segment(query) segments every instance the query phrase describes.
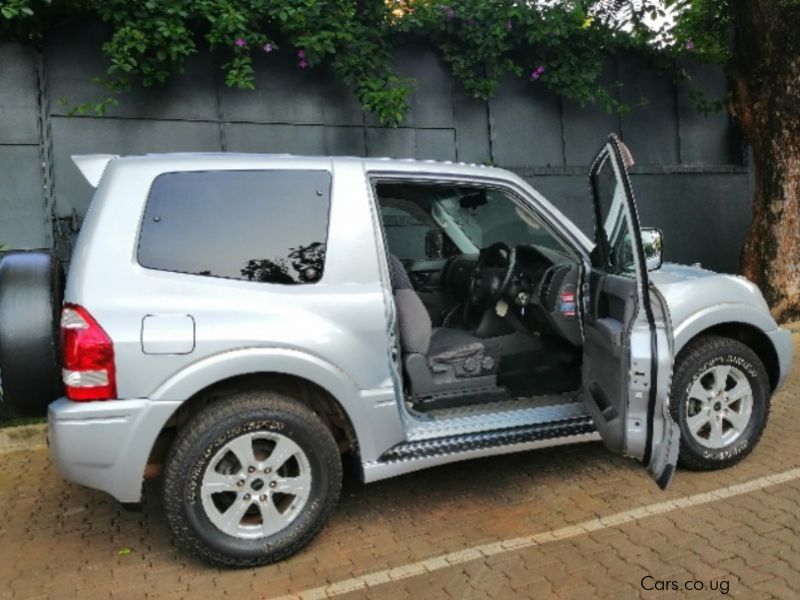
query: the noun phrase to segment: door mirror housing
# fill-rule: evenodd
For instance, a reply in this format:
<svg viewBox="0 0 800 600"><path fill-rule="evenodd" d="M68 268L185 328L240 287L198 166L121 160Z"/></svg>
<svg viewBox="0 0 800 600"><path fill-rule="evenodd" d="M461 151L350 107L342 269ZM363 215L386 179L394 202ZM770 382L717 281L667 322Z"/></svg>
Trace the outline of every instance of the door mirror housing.
<svg viewBox="0 0 800 600"><path fill-rule="evenodd" d="M641 228L641 235L646 264L648 271L653 271L659 269L663 261L663 234L661 230L657 228Z"/></svg>
<svg viewBox="0 0 800 600"><path fill-rule="evenodd" d="M435 228L430 228L425 235L425 257L429 259L439 259L444 257L444 236L442 231Z"/></svg>

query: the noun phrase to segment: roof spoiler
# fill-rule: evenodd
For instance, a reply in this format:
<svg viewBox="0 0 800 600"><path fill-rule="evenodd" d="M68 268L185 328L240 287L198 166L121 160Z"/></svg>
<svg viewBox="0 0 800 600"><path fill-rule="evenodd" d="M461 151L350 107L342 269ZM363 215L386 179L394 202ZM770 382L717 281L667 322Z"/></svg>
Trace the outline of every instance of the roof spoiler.
<svg viewBox="0 0 800 600"><path fill-rule="evenodd" d="M86 180L93 188L97 187L109 162L119 157L118 155L104 154L93 154L91 155L71 155L72 160L79 169Z"/></svg>

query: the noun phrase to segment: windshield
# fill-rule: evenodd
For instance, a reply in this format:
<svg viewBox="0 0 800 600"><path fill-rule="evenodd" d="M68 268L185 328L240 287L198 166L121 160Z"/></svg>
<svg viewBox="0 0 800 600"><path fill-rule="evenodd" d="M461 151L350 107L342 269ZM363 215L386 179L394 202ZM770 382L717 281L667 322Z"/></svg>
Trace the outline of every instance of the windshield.
<svg viewBox="0 0 800 600"><path fill-rule="evenodd" d="M565 250L552 235L540 223L527 212L518 207L506 194L498 190L488 189L479 193L469 190L460 190L457 195L438 200L435 205L445 213L445 218L440 217L436 220L452 221L469 241L478 249L487 247L497 242L504 242L510 246L525 245L535 245L561 253ZM435 219L438 211L434 211Z"/></svg>

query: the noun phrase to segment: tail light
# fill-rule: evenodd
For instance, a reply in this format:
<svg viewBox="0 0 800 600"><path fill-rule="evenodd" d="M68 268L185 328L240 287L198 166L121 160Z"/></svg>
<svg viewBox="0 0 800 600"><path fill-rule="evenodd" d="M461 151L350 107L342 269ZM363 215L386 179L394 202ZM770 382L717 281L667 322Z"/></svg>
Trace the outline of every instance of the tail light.
<svg viewBox="0 0 800 600"><path fill-rule="evenodd" d="M116 379L113 344L109 336L87 311L83 307L66 303L62 311L61 326L62 374L67 396L70 400L77 401L108 400L116 397Z"/></svg>

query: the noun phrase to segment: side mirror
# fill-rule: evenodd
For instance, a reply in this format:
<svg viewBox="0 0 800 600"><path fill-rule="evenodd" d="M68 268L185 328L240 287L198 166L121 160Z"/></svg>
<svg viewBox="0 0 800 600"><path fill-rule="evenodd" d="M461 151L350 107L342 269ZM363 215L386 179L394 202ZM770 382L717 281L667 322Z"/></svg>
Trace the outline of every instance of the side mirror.
<svg viewBox="0 0 800 600"><path fill-rule="evenodd" d="M425 256L429 259L439 259L443 257L444 251L444 241L443 232L437 228L430 228L425 235Z"/></svg>
<svg viewBox="0 0 800 600"><path fill-rule="evenodd" d="M647 270L651 271L659 269L663 261L663 234L661 230L657 228L641 228L641 235Z"/></svg>

